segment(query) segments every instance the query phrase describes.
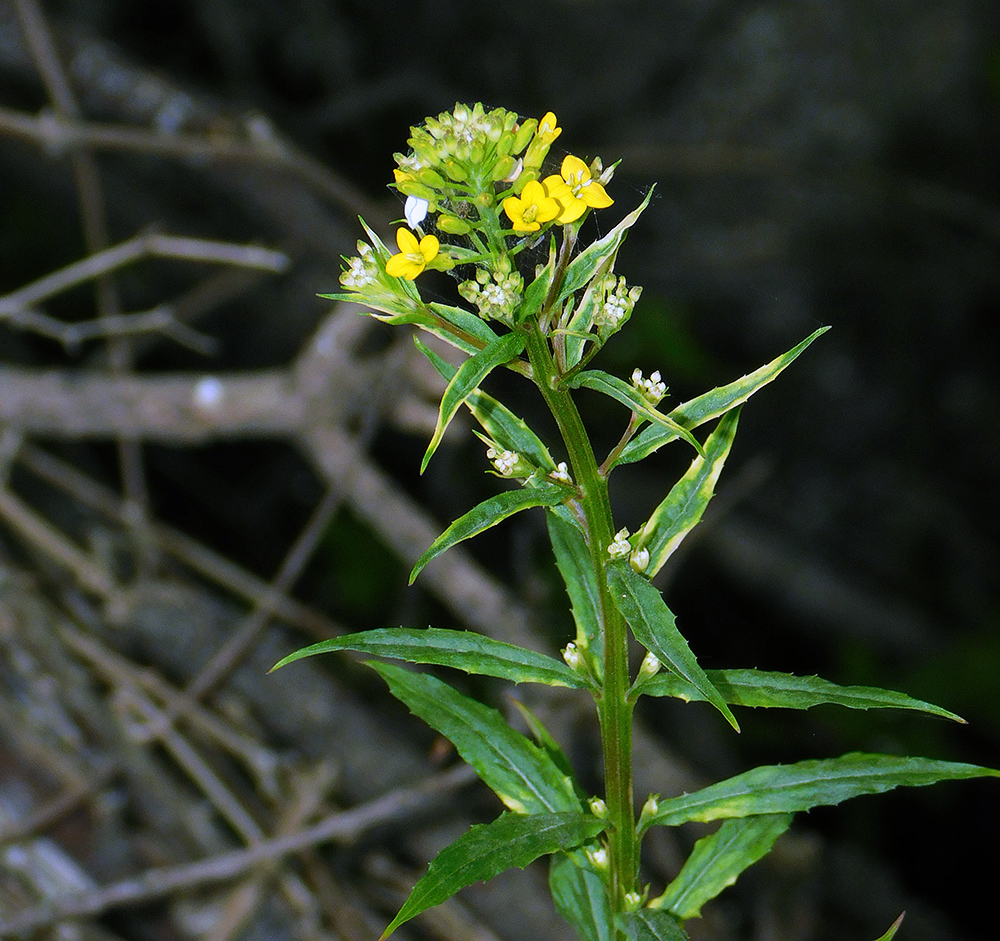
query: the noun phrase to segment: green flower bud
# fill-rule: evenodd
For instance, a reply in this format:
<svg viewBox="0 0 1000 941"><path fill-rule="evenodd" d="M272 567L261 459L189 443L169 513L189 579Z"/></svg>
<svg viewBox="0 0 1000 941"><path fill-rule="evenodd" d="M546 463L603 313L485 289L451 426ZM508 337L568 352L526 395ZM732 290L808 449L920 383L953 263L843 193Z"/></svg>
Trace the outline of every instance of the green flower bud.
<svg viewBox="0 0 1000 941"><path fill-rule="evenodd" d="M447 233L457 235L464 235L469 233L472 227L466 222L453 215L441 214L437 220L437 225L440 230Z"/></svg>

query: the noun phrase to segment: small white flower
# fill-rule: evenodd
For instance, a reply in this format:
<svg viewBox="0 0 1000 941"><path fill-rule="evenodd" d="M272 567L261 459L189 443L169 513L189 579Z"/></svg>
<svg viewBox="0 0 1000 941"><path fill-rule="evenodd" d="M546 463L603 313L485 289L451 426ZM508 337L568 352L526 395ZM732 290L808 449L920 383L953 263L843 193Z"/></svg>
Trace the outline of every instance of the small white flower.
<svg viewBox="0 0 1000 941"><path fill-rule="evenodd" d="M643 807L641 811L641 818L646 818L655 815L659 809L658 799L657 795L650 795Z"/></svg>
<svg viewBox="0 0 1000 941"><path fill-rule="evenodd" d="M659 670L661 665L659 659L651 652L647 652L639 668L638 674L638 678L643 678L655 675Z"/></svg>
<svg viewBox="0 0 1000 941"><path fill-rule="evenodd" d="M582 665L582 657L575 643L571 642L564 649L562 653L564 661L572 670L577 671Z"/></svg>
<svg viewBox="0 0 1000 941"><path fill-rule="evenodd" d="M559 462L555 471L550 471L548 476L552 479L562 483L571 484L571 478L568 470L568 466L566 462Z"/></svg>
<svg viewBox="0 0 1000 941"><path fill-rule="evenodd" d="M609 556L613 559L623 559L628 557L631 552L631 546L628 539L629 534L627 528L622 528L615 536L614 540L608 547Z"/></svg>
<svg viewBox="0 0 1000 941"><path fill-rule="evenodd" d="M586 853L593 865L600 871L608 869L609 859L607 849L602 846L593 850L587 850Z"/></svg>
<svg viewBox="0 0 1000 941"><path fill-rule="evenodd" d="M603 799L595 796L589 799L588 804L592 814L597 817L602 818L606 818L608 811L606 803Z"/></svg>
<svg viewBox="0 0 1000 941"><path fill-rule="evenodd" d="M648 565L650 557L648 549L642 548L633 552L630 557L630 565L637 573L644 574Z"/></svg>
<svg viewBox="0 0 1000 941"><path fill-rule="evenodd" d="M429 206L429 202L425 199L411 195L406 198L404 206L404 216L411 229L416 229L427 216Z"/></svg>
<svg viewBox="0 0 1000 941"><path fill-rule="evenodd" d="M666 385L662 382L659 371L654 371L648 379L644 379L641 370L636 368L631 377L633 386L650 404L655 406L662 399L666 392Z"/></svg>
<svg viewBox="0 0 1000 941"><path fill-rule="evenodd" d="M519 453L510 450L506 450L499 451L491 446L487 451L487 457L492 462L494 467L502 476L507 477L512 476L514 470L520 459Z"/></svg>

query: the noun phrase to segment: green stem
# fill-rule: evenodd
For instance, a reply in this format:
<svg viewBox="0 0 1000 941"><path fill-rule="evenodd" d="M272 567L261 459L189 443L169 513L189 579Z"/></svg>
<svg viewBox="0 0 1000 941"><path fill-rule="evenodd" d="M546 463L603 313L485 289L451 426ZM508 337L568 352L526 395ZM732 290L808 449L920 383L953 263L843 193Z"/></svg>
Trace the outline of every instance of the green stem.
<svg viewBox="0 0 1000 941"><path fill-rule="evenodd" d="M606 478L600 472L587 432L569 391L561 384L549 345L536 323L528 322L527 326L527 351L534 378L560 430L580 493L590 552L599 593L599 609L604 641L604 684L596 698L601 727L605 772L606 801L609 817L608 843L613 911L622 912L625 907L625 894L636 891L638 855L632 772L632 707L627 698L630 682L628 659L627 625L610 597L605 569L609 557L607 549L613 538L613 522Z"/></svg>

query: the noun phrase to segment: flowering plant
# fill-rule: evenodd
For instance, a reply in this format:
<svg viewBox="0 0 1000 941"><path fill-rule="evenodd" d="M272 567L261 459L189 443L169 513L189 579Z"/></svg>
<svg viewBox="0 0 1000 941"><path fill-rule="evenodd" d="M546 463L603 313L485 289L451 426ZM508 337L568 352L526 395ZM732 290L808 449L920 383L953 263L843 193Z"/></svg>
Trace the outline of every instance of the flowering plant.
<svg viewBox="0 0 1000 941"><path fill-rule="evenodd" d="M325 641L295 652L278 665L325 651L350 650L528 683L575 688L594 699L603 743L605 794L588 797L556 742L535 717L527 715L534 741L509 725L499 712L465 696L437 677L381 662L370 663L395 696L450 741L507 808L493 823L475 826L437 856L383 935L467 885L550 855L550 885L556 907L586 941L676 941L687 937L683 924L767 852L799 812L859 795L999 772L971 765L891 755L853 753L839 757L755 768L690 794L648 797L636 814L632 770L632 714L639 696L668 696L709 702L735 731L740 729L732 707L807 709L821 702L859 709L904 708L962 721L940 707L889 690L839 686L822 679L746 669L703 671L652 579L703 515L733 442L742 405L802 353L825 328L747 376L664 411L659 406L668 390L659 373L632 372L630 382L587 366L604 344L628 323L641 292L614 272L618 251L652 195L586 247L580 244L581 225L592 211L609 208L614 167L568 155L555 172L545 173L550 146L562 133L552 112L537 120L478 105L457 107L412 129L409 153L396 155L395 187L405 198L405 226L398 229L394 253L370 229L340 278L346 292L327 296L355 300L385 323L414 325L458 347L467 357L457 369L419 341L415 343L448 382L421 469L425 470L452 418L463 405L472 412L495 474L520 485L490 497L450 525L415 563L410 581L437 555L522 510L543 507L558 571L565 582L577 632L558 658L466 632L407 628L370 630ZM693 450L691 465L635 534L614 524L608 487L615 468L644 458L676 440ZM718 830L700 840L672 882L656 890L642 880L639 849L650 828L720 820ZM521 418L480 388L491 372L504 366L535 384L558 427L563 462ZM625 406L622 438L602 460L596 456L573 395L582 387L599 391ZM463 271L458 292L469 308L425 300L414 283L427 269ZM628 660L630 635L647 653L634 674ZM525 251L541 245L546 262L529 269Z"/></svg>

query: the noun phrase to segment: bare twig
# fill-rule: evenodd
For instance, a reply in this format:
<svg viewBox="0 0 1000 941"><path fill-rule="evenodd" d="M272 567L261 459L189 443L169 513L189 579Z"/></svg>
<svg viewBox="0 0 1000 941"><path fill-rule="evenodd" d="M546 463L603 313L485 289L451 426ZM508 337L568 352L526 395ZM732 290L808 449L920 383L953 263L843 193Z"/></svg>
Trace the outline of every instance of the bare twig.
<svg viewBox="0 0 1000 941"><path fill-rule="evenodd" d="M350 846L374 827L397 825L438 805L441 799L474 780L474 771L464 763L437 774L414 786L399 788L371 801L332 815L310 827L288 835L264 841L251 847L222 854L195 863L149 870L140 875L88 893L50 900L47 904L0 921L0 936L13 938L75 918L94 916L110 910L150 901L181 890L228 881L266 862L329 842Z"/></svg>
<svg viewBox="0 0 1000 941"><path fill-rule="evenodd" d="M79 149L146 154L220 165L242 165L281 172L297 177L331 202L340 206L352 216L360 215L379 227L387 226L391 217L388 212L326 166L274 134L263 130L259 122L250 123L251 136L182 133L150 130L124 125L89 122L47 112L34 116L10 108L0 107L0 132L38 144L51 153L71 152Z"/></svg>
<svg viewBox="0 0 1000 941"><path fill-rule="evenodd" d="M283 594L272 591L266 582L189 536L162 523L151 523L150 535L165 553L172 555L199 575L210 580L243 599L268 608L284 621L320 639L344 633L343 629L312 609ZM34 445L26 445L21 454L21 464L42 479L64 491L75 499L120 525L127 511L124 502L113 492L76 469Z"/></svg>

